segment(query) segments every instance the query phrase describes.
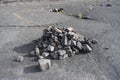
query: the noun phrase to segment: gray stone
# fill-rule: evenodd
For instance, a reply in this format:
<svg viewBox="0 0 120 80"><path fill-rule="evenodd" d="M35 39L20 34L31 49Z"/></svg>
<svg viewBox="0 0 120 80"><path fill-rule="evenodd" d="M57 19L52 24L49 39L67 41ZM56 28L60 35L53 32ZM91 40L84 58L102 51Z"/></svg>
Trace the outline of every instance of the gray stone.
<svg viewBox="0 0 120 80"><path fill-rule="evenodd" d="M77 44L77 48L78 50L82 50L82 46L81 42L78 41Z"/></svg>
<svg viewBox="0 0 120 80"><path fill-rule="evenodd" d="M58 42L58 37L56 36L54 36L54 41L57 42Z"/></svg>
<svg viewBox="0 0 120 80"><path fill-rule="evenodd" d="M51 60L47 59L40 59L38 60L40 69L42 71L49 69L51 66Z"/></svg>
<svg viewBox="0 0 120 80"><path fill-rule="evenodd" d="M53 52L55 48L54 46L49 45L48 47L48 51Z"/></svg>
<svg viewBox="0 0 120 80"><path fill-rule="evenodd" d="M86 52L91 52L92 50L92 48L87 44L86 43L83 47L83 51Z"/></svg>
<svg viewBox="0 0 120 80"><path fill-rule="evenodd" d="M22 62L24 59L24 57L22 56L18 56L16 61L18 62Z"/></svg>
<svg viewBox="0 0 120 80"><path fill-rule="evenodd" d="M67 36L64 35L63 40L62 39L63 46L67 46L68 45L68 41Z"/></svg>
<svg viewBox="0 0 120 80"><path fill-rule="evenodd" d="M57 59L59 58L58 52L56 51L52 53L50 53L52 57L52 58Z"/></svg>
<svg viewBox="0 0 120 80"><path fill-rule="evenodd" d="M75 30L71 27L68 27L67 30L71 32L71 31Z"/></svg>
<svg viewBox="0 0 120 80"><path fill-rule="evenodd" d="M67 53L69 57L75 56L71 53L73 52L70 46L68 46L68 48L66 50Z"/></svg>
<svg viewBox="0 0 120 80"><path fill-rule="evenodd" d="M68 57L68 54L66 54L58 57L60 58L58 59L63 60Z"/></svg>
<svg viewBox="0 0 120 80"><path fill-rule="evenodd" d="M95 39L94 39L92 40L91 41L92 44L97 44L99 42Z"/></svg>
<svg viewBox="0 0 120 80"><path fill-rule="evenodd" d="M68 46L71 46L71 40L68 40Z"/></svg>
<svg viewBox="0 0 120 80"><path fill-rule="evenodd" d="M46 30L51 31L53 27L54 26L48 26L48 29Z"/></svg>
<svg viewBox="0 0 120 80"><path fill-rule="evenodd" d="M80 51L77 49L75 48L77 47L72 47L73 55L74 53L76 54Z"/></svg>
<svg viewBox="0 0 120 80"><path fill-rule="evenodd" d="M43 51L42 56L46 58L47 56L48 58L49 54L48 52L44 52Z"/></svg>
<svg viewBox="0 0 120 80"><path fill-rule="evenodd" d="M40 55L37 57L40 59L44 59L44 57Z"/></svg>
<svg viewBox="0 0 120 80"><path fill-rule="evenodd" d="M31 51L30 54L30 55L35 56L35 51Z"/></svg>
<svg viewBox="0 0 120 80"><path fill-rule="evenodd" d="M40 55L40 51L37 45L35 48L35 53L38 57Z"/></svg>
<svg viewBox="0 0 120 80"><path fill-rule="evenodd" d="M58 47L58 49L62 49L62 45L59 44Z"/></svg>
<svg viewBox="0 0 120 80"><path fill-rule="evenodd" d="M68 32L68 35L73 36L76 34L73 32Z"/></svg>
<svg viewBox="0 0 120 80"><path fill-rule="evenodd" d="M75 40L71 40L71 46L77 46L77 41Z"/></svg>
<svg viewBox="0 0 120 80"><path fill-rule="evenodd" d="M81 41L81 42L84 41L84 36L78 33L75 33L73 39Z"/></svg>
<svg viewBox="0 0 120 80"><path fill-rule="evenodd" d="M66 50L58 50L58 54L61 56L66 54Z"/></svg>
<svg viewBox="0 0 120 80"><path fill-rule="evenodd" d="M82 42L83 41L85 41L84 38L85 37L81 34L78 34L79 39L78 40ZM76 36L77 36L77 35L76 34Z"/></svg>
<svg viewBox="0 0 120 80"><path fill-rule="evenodd" d="M60 28L56 28L55 26L54 30L55 28L55 32L60 33L62 33L62 30Z"/></svg>
<svg viewBox="0 0 120 80"><path fill-rule="evenodd" d="M43 48L46 48L48 45L49 44L43 43L42 44Z"/></svg>

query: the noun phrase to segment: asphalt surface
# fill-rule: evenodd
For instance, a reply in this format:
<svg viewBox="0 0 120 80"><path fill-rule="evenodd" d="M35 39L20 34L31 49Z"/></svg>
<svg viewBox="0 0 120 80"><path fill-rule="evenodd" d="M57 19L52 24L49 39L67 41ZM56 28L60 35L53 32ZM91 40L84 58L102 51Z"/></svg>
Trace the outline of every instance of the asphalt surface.
<svg viewBox="0 0 120 80"><path fill-rule="evenodd" d="M119 52L120 46L120 2L116 0L117 1L93 1L95 0L87 1L72 0L68 1L69 0L63 1L51 1L45 0L47 1L35 2L23 2L1 3L0 8L0 80L120 80L120 50ZM49 70L41 72L39 71L38 62L32 57L28 56L31 51L34 50L34 46L36 46L31 42L34 40L38 38L42 35L42 30L48 26L49 25L53 25L61 27L67 27L72 26L75 30L89 38L96 39L98 40L98 44L93 45L93 52L86 54L82 54L82 53L71 58L68 58L64 60L56 61L58 60L52 61L52 66ZM73 17L75 16L68 16L68 14L73 14L75 15L80 13L83 13L88 15L93 19L89 20L80 19ZM63 13L57 13L49 12L49 9L54 8L61 8L65 9ZM15 59L20 55L24 56L24 61L20 63L15 61ZM112 6L111 7L107 7L106 4L111 4ZM89 11L87 9L90 7L94 8L93 9Z"/></svg>

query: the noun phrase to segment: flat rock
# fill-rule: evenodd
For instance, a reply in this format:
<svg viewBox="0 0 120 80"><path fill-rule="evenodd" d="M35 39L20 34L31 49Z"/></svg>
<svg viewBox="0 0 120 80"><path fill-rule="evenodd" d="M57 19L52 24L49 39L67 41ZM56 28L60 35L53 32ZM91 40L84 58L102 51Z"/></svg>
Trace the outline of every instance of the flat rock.
<svg viewBox="0 0 120 80"><path fill-rule="evenodd" d="M66 50L58 50L58 54L61 56L66 54Z"/></svg>

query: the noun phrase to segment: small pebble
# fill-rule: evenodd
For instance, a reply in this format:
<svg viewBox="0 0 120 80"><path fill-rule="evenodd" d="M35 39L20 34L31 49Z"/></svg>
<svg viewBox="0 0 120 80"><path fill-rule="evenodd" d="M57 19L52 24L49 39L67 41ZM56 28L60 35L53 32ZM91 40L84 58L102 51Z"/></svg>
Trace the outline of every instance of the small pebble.
<svg viewBox="0 0 120 80"><path fill-rule="evenodd" d="M24 57L22 56L18 56L17 58L17 62L22 62L24 59Z"/></svg>

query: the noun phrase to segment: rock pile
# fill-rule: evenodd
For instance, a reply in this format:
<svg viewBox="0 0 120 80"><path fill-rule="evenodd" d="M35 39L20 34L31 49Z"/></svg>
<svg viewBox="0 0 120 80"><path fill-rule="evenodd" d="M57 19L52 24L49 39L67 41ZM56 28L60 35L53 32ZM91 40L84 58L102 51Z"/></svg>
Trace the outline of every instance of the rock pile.
<svg viewBox="0 0 120 80"><path fill-rule="evenodd" d="M49 26L47 29L44 29L43 34L39 41L38 41L36 46L35 49L35 54L39 59L40 69L43 70L49 69L51 65L51 61L49 60L54 59L65 59L65 58L74 56L74 55L79 53L80 52L91 52L92 50L92 48L91 48L89 40L85 39L84 36L74 31L75 30L71 27L66 28L62 28L62 29L58 27Z"/></svg>

